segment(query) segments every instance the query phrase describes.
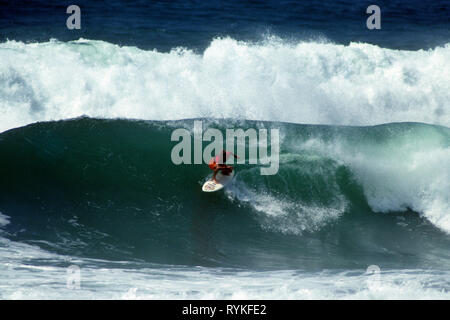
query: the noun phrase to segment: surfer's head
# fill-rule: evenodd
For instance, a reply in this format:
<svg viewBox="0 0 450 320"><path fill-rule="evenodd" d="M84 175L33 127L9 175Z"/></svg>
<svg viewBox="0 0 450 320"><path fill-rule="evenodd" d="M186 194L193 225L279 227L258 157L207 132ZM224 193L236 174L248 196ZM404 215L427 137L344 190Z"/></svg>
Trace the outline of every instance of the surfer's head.
<svg viewBox="0 0 450 320"><path fill-rule="evenodd" d="M217 165L214 159L215 158L211 159L209 162L209 165L208 165L211 170L215 170L217 167Z"/></svg>

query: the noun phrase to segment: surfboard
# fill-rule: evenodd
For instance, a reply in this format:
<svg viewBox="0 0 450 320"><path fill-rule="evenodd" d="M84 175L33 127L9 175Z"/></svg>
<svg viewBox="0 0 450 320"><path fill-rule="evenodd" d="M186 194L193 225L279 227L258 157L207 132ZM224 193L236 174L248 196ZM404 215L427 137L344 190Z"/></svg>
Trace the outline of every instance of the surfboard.
<svg viewBox="0 0 450 320"><path fill-rule="evenodd" d="M212 178L204 183L202 189L202 191L207 192L214 192L220 190L230 183L234 175L234 171L233 171L228 175L223 175L222 172L218 172L216 176L217 183L212 180Z"/></svg>

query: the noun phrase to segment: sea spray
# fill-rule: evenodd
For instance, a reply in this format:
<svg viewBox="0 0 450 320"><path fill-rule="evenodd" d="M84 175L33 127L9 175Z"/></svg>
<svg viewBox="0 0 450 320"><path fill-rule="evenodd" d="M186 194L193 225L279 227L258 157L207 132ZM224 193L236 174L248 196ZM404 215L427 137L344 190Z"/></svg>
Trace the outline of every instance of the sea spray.
<svg viewBox="0 0 450 320"><path fill-rule="evenodd" d="M181 47L166 53L142 50L134 47L123 47L103 41L82 39L70 42L28 43L9 41L0 44L0 131L39 121L65 119L83 115L106 118L131 118L151 120L170 120L203 117L280 121L315 124L354 125L369 125L396 122L414 121L449 126L450 76L450 46L437 47L431 50L408 51L388 49L365 43L351 43L347 45L319 42L297 42L269 39L260 43L249 43L227 38L216 38L201 54Z"/></svg>

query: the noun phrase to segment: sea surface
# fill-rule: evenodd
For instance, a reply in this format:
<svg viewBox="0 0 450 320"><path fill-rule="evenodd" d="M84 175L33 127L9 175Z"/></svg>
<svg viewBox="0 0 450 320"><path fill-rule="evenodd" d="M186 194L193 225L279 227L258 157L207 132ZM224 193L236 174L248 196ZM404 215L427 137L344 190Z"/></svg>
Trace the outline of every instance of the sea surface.
<svg viewBox="0 0 450 320"><path fill-rule="evenodd" d="M397 1L160 1L8 1L0 3L0 299L450 299L450 1ZM171 140L174 129L185 128L195 140L194 124L201 120L203 132L217 128L225 137L228 129L279 131L279 169L276 175L261 175L262 163L235 164L235 179L223 192L203 193L200 186L212 175L206 164L174 164L170 154L177 142ZM81 30L66 28L67 6L77 4L81 10ZM374 4L381 8L381 30L367 29L367 6Z"/></svg>

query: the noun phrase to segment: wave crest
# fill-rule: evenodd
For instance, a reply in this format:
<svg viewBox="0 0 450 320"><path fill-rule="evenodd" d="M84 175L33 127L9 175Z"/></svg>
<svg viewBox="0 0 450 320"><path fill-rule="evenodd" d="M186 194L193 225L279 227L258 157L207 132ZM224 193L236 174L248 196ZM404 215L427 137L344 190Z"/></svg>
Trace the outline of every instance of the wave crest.
<svg viewBox="0 0 450 320"><path fill-rule="evenodd" d="M363 43L352 43L347 46L330 43L308 42L293 43L271 37L260 43L249 43L226 38L214 39L203 54L179 47L168 53L141 50L134 47L122 47L102 41L86 40L27 44L20 42L10 41L0 44L0 109L2 116L0 131L38 121L71 118L83 115L107 118L135 118L151 120L170 120L199 117L221 117L254 120L265 120L315 124L364 125L406 121L423 122L450 126L450 114L447 107L450 95L450 45L431 50L407 51L386 49Z"/></svg>

